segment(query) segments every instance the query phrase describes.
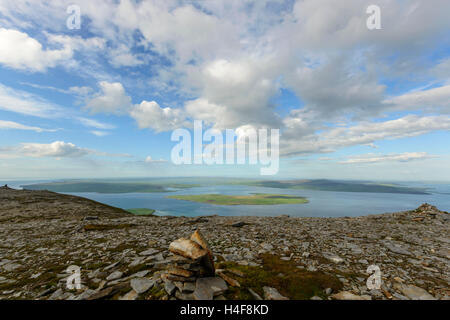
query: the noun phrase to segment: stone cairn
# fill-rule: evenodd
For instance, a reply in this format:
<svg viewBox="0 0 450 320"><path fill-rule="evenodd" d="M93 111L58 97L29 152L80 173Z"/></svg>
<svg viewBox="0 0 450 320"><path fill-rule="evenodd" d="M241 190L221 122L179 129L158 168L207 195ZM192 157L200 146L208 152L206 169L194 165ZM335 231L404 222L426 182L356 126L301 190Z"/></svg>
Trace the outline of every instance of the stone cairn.
<svg viewBox="0 0 450 320"><path fill-rule="evenodd" d="M223 293L228 289L226 282L220 277L215 276L214 258L206 240L198 230L191 235L190 239L185 238L181 238L170 243L169 250L172 254L168 259L170 262L166 273L162 274L165 290L169 295L182 300L211 300L215 298L221 298Z"/></svg>
<svg viewBox="0 0 450 320"><path fill-rule="evenodd" d="M438 208L427 203L424 203L415 210L414 209L415 215L412 220L420 222L425 220L426 219L433 219L437 217L437 215L441 214L441 212L437 209Z"/></svg>

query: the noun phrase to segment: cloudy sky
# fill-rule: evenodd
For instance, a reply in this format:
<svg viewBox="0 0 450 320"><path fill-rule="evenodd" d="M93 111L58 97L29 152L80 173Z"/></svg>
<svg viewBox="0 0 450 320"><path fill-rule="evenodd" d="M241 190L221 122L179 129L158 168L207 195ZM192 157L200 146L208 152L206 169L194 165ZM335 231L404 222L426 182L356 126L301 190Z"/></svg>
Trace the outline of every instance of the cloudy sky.
<svg viewBox="0 0 450 320"><path fill-rule="evenodd" d="M179 128L191 128L194 120L203 120L205 126L217 129L280 128L280 178L321 178L399 180L450 180L450 2L446 0L422 1L406 0L353 0L253 1L241 0L155 1L119 0L38 1L0 0L0 179L223 175L228 176L258 176L260 166L206 165L176 166L170 162L171 149L176 143L170 140L172 130ZM381 29L369 30L365 24L369 16L365 11L371 3L381 8ZM80 29L68 29L71 13L66 10L75 3L81 10Z"/></svg>

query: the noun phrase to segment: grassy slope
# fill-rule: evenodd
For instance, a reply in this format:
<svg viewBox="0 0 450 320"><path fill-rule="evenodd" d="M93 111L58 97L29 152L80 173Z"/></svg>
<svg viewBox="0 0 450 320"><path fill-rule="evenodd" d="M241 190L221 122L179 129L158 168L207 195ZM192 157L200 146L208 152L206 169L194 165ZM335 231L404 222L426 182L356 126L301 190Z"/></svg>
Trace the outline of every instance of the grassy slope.
<svg viewBox="0 0 450 320"><path fill-rule="evenodd" d="M270 194L255 194L243 196L237 196L217 194L203 194L201 195L179 195L169 196L168 198L191 201L196 202L213 204L220 205L264 205L287 204L298 204L307 203L308 201L306 198L302 197L288 195Z"/></svg>

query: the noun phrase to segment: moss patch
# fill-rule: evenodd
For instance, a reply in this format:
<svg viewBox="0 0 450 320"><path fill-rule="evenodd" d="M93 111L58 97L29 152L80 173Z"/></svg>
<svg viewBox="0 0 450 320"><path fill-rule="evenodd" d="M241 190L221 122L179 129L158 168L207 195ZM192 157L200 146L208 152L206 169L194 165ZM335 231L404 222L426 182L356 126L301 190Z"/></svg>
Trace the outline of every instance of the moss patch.
<svg viewBox="0 0 450 320"><path fill-rule="evenodd" d="M137 208L133 209L127 209L127 211L135 215L144 216L153 216L153 215L155 211L154 209L140 208Z"/></svg>
<svg viewBox="0 0 450 320"><path fill-rule="evenodd" d="M140 300L161 300L166 294L166 293L164 289L156 285L153 287L143 295L138 299Z"/></svg>
<svg viewBox="0 0 450 320"><path fill-rule="evenodd" d="M241 278L233 274L228 274L241 283L241 288L230 287L226 295L227 299L238 300L247 300L254 299L247 290L250 288L263 297L263 286L275 287L281 294L293 300L302 300L309 299L313 296L317 296L325 298L324 289L331 288L336 292L342 288L342 284L336 276L321 272L312 272L297 268L297 266L294 262L280 260L278 256L267 254L261 256L263 262L261 267L243 266L229 262L223 262L218 264L218 268L231 269L236 269L244 273L245 276Z"/></svg>

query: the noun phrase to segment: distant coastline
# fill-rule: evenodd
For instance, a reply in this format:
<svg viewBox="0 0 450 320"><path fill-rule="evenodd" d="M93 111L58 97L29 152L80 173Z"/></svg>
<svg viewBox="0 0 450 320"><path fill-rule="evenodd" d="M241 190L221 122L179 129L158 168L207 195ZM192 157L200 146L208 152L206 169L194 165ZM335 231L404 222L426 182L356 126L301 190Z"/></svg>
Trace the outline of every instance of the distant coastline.
<svg viewBox="0 0 450 320"><path fill-rule="evenodd" d="M419 194L425 195L430 193L424 188L410 187L393 184L370 182L338 181L325 179L307 180L266 180L244 179L229 179L231 178L218 179L205 183L201 181L198 183L194 177L191 183L187 183L185 178L180 178L179 181L175 178L169 178L165 180L161 178L156 181L146 182L145 180L141 181L113 181L109 182L92 180L86 181L82 180L57 182L40 183L24 185L21 187L31 190L47 190L57 192L84 192L107 193L144 193L167 192L179 189L186 189L206 185L239 185L256 186L270 188L293 189L315 190L320 191L378 193Z"/></svg>

